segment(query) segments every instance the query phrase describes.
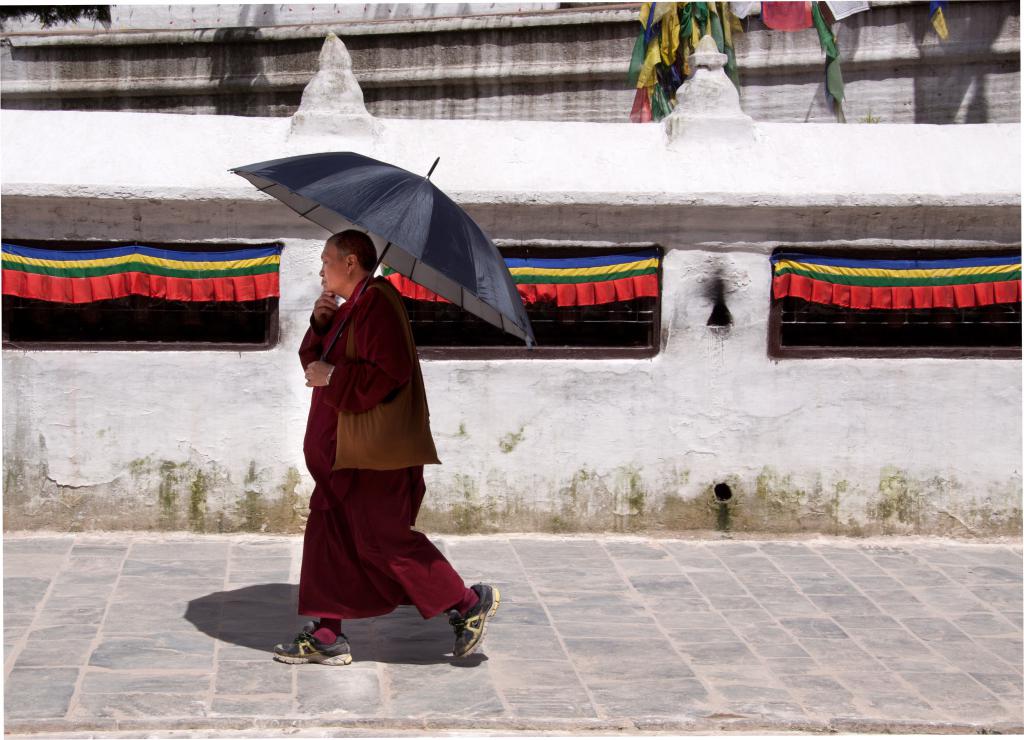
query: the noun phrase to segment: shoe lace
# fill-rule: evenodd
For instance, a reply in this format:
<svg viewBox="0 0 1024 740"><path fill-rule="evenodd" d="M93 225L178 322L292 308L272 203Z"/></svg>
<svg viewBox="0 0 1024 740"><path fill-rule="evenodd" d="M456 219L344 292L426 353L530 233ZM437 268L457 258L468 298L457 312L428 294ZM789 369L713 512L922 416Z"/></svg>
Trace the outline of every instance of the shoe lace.
<svg viewBox="0 0 1024 740"><path fill-rule="evenodd" d="M466 627L466 620L457 610L452 610L449 614L449 623L454 628L456 637L461 636Z"/></svg>
<svg viewBox="0 0 1024 740"><path fill-rule="evenodd" d="M305 645L311 648L315 647L313 643L314 638L312 634L304 630L299 633L293 640L293 644L298 645Z"/></svg>

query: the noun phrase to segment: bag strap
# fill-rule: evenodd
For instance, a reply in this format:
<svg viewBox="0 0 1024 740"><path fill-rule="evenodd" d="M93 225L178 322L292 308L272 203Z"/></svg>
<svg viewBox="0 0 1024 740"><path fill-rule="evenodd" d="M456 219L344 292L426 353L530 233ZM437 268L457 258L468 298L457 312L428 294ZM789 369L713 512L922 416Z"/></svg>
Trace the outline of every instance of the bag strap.
<svg viewBox="0 0 1024 740"><path fill-rule="evenodd" d="M384 295L394 310L403 329L410 358L415 364L416 357L415 344L410 325L405 308L398 293L389 282L373 280L366 286L366 290L377 289ZM330 342L321 359L326 361L326 354L334 345L342 333L349 324L353 325L350 329L346 344L346 358L351 353L352 357L356 356L354 348L354 339L356 312L356 306L354 305L350 314L341 324Z"/></svg>
<svg viewBox="0 0 1024 740"><path fill-rule="evenodd" d="M381 291L396 312L402 326L405 335L407 348L411 359L415 364L416 358L415 345L410 323L407 316L407 313L399 295L390 282L385 283L375 281L367 287L377 289Z"/></svg>

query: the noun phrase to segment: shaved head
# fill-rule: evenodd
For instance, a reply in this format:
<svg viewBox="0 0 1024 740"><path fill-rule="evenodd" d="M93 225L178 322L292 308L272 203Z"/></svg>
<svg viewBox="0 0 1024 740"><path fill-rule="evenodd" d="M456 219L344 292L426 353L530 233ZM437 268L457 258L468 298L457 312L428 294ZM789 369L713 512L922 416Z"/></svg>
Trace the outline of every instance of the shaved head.
<svg viewBox="0 0 1024 740"><path fill-rule="evenodd" d="M377 262L377 253L372 241L365 233L355 230L347 230L332 235L326 242L336 248L341 256L351 254L355 256L361 268L368 272L373 270Z"/></svg>

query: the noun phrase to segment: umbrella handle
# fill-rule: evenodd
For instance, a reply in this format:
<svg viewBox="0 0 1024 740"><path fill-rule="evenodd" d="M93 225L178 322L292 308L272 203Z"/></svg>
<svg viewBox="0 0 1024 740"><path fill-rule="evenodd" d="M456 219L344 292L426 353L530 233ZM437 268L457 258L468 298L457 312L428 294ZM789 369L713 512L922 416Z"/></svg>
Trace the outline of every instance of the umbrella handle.
<svg viewBox="0 0 1024 740"><path fill-rule="evenodd" d="M369 280L373 275L381 264L384 257L391 245L390 240L382 251L368 277L362 284L359 292L353 299L353 312L355 302L359 299L368 286ZM351 316L351 312L343 320L321 356L321 361L326 361L327 356L333 348L348 321Z"/></svg>

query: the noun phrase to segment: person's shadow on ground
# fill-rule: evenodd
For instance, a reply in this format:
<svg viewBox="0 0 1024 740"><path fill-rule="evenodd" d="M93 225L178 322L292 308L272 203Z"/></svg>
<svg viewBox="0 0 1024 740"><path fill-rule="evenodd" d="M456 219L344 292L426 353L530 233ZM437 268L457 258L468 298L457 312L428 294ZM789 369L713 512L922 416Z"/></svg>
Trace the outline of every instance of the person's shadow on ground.
<svg viewBox="0 0 1024 740"><path fill-rule="evenodd" d="M296 615L298 585L283 583L269 583L243 587L229 591L216 592L190 601L184 616L195 628L225 643L266 652L269 658L275 644L290 642L308 619ZM368 619L344 620L342 628L350 642L353 660L409 664L449 664L462 667L476 666L488 658L480 652L457 660L451 653L454 635L445 615L424 621L413 606L401 606L390 614Z"/></svg>

